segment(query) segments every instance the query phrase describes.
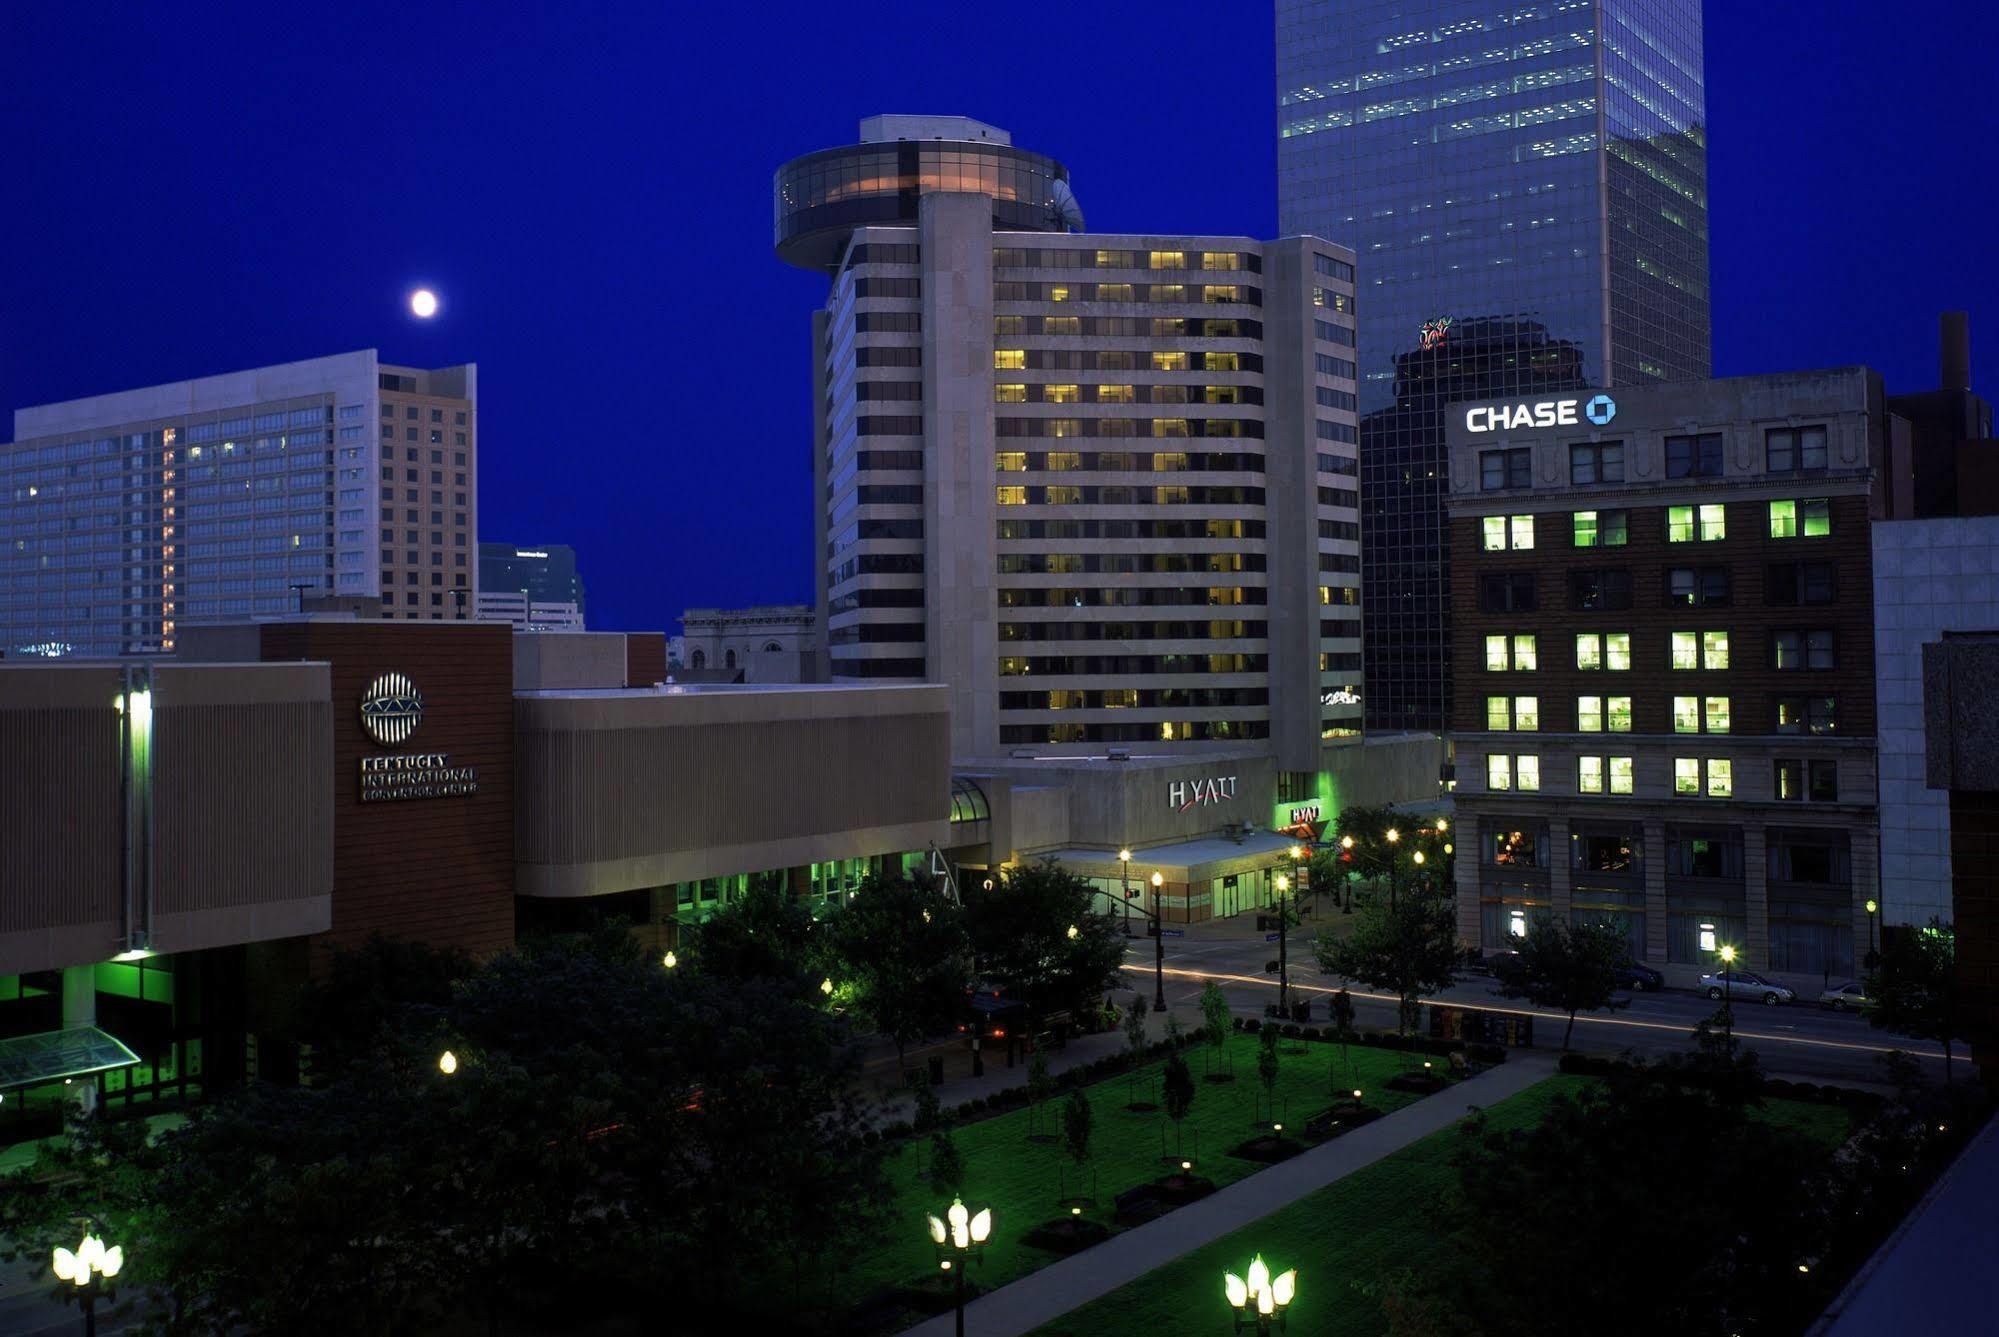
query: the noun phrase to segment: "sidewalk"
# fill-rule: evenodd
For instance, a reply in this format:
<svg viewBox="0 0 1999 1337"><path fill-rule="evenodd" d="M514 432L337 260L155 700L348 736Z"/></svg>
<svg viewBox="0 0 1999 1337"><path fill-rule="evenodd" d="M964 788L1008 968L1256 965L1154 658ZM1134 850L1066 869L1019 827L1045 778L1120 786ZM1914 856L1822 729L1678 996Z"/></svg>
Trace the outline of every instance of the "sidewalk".
<svg viewBox="0 0 1999 1337"><path fill-rule="evenodd" d="M1555 1073L1555 1056L1514 1050L1509 1061L1198 1201L1045 1268L970 1303L965 1326L983 1337L1016 1337L1134 1281L1178 1257L1264 1217L1460 1120L1469 1105L1490 1107ZM947 1337L954 1331L954 1315L946 1313L907 1330L908 1337Z"/></svg>

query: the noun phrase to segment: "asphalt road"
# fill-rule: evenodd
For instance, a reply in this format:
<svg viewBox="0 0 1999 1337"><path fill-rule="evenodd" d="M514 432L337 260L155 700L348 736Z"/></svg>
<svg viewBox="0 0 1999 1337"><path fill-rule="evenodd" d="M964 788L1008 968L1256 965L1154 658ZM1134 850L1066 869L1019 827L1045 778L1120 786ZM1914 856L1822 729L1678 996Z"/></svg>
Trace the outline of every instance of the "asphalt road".
<svg viewBox="0 0 1999 1337"><path fill-rule="evenodd" d="M1897 1047L1942 1067L1940 1047L1876 1030L1859 1015L1819 1009L1814 1002L1773 1006L1738 999L1733 1006L1735 1035L1771 1074L1802 1080L1882 1083L1881 1056ZM1164 983L1169 1006L1193 1002L1209 979L1219 982L1234 1009L1258 1013L1277 997L1277 976L1265 973L1266 963L1277 958L1277 944L1259 936L1167 939ZM1629 1004L1611 1013L1577 1016L1572 1047L1583 1052L1611 1055L1626 1051L1649 1058L1690 1051L1694 1025L1715 1013L1719 1004L1688 990L1620 994ZM1454 988L1436 996L1433 1001L1476 1005L1535 1015L1536 1048L1559 1049L1566 1016L1500 997L1492 980L1467 973ZM1341 982L1320 974L1311 954L1310 924L1292 936L1288 958L1291 991L1314 1001L1314 1022L1325 1023L1324 1001ZM1396 1023L1395 997L1353 988L1357 1027L1392 1030ZM1129 986L1151 994L1154 970L1152 940L1135 939L1124 965Z"/></svg>

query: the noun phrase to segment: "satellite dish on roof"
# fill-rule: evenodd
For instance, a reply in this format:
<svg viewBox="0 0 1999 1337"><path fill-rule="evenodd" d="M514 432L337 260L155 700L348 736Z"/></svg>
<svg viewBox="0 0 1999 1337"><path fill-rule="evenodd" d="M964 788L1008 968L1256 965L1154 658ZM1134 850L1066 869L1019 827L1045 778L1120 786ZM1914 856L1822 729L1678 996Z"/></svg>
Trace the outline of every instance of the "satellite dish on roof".
<svg viewBox="0 0 1999 1337"><path fill-rule="evenodd" d="M1079 232L1085 228L1084 215L1066 180L1056 179L1053 183L1052 210L1057 220L1066 231Z"/></svg>

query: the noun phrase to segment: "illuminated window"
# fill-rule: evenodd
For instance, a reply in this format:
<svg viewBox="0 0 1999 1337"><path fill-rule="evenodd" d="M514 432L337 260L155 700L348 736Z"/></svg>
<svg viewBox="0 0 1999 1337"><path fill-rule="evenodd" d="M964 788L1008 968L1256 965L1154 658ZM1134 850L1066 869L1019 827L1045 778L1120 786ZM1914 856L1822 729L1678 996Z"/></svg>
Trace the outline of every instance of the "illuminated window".
<svg viewBox="0 0 1999 1337"><path fill-rule="evenodd" d="M1148 259L1150 268L1155 270L1170 269L1187 269L1185 253L1181 251L1150 251Z"/></svg>
<svg viewBox="0 0 1999 1337"><path fill-rule="evenodd" d="M1128 385L1101 384L1095 387L1097 402L1104 403L1129 404L1135 402L1135 387Z"/></svg>
<svg viewBox="0 0 1999 1337"><path fill-rule="evenodd" d="M1603 758L1599 756L1578 756L1578 792L1586 794L1600 794L1604 792L1604 779Z"/></svg>
<svg viewBox="0 0 1999 1337"><path fill-rule="evenodd" d="M1232 385L1205 385L1203 389L1203 402L1210 404L1235 404L1241 402L1241 392L1239 387Z"/></svg>
<svg viewBox="0 0 1999 1337"><path fill-rule="evenodd" d="M1674 669L1683 670L1699 669L1700 665L1699 658L1699 636L1693 632L1672 632L1671 637L1671 664Z"/></svg>
<svg viewBox="0 0 1999 1337"><path fill-rule="evenodd" d="M1667 540L1672 543L1691 542L1695 539L1694 518L1694 508L1690 506L1672 506L1667 508Z"/></svg>
<svg viewBox="0 0 1999 1337"><path fill-rule="evenodd" d="M1052 505L1072 505L1081 504L1082 494L1080 487L1051 485L1044 489L1046 503Z"/></svg>
<svg viewBox="0 0 1999 1337"><path fill-rule="evenodd" d="M1187 301L1187 288L1181 284L1153 284L1148 287L1148 297L1150 301L1164 303Z"/></svg>
<svg viewBox="0 0 1999 1337"><path fill-rule="evenodd" d="M1674 758L1674 791L1676 795L1698 795L1700 791L1700 761L1696 758Z"/></svg>
<svg viewBox="0 0 1999 1337"><path fill-rule="evenodd" d="M1230 252L1202 252L1202 269L1213 271L1224 270L1231 271L1238 270L1240 266L1238 253Z"/></svg>
<svg viewBox="0 0 1999 1337"><path fill-rule="evenodd" d="M1609 511L1586 511L1573 513L1573 546L1582 547L1607 546L1624 546L1628 540L1628 512L1623 510Z"/></svg>
<svg viewBox="0 0 1999 1337"><path fill-rule="evenodd" d="M1513 699L1514 717L1514 728L1523 731L1538 731L1538 698L1533 696L1518 696Z"/></svg>
<svg viewBox="0 0 1999 1337"><path fill-rule="evenodd" d="M1797 536L1797 502L1789 500L1774 500L1768 503L1769 511L1769 530L1771 538L1791 538Z"/></svg>
<svg viewBox="0 0 1999 1337"><path fill-rule="evenodd" d="M1188 354L1182 350L1169 352L1155 351L1151 353L1151 366L1154 371L1185 371L1189 369Z"/></svg>
<svg viewBox="0 0 1999 1337"><path fill-rule="evenodd" d="M1186 504L1189 499L1189 492L1186 486L1161 486L1154 489L1156 504Z"/></svg>
<svg viewBox="0 0 1999 1337"><path fill-rule="evenodd" d="M1511 716L1509 698L1505 696L1488 696L1486 700L1487 706L1487 729L1494 731L1506 731L1511 729Z"/></svg>
<svg viewBox="0 0 1999 1337"><path fill-rule="evenodd" d="M1675 696L1672 703L1674 730L1679 733L1696 733L1700 731L1700 719L1699 698L1692 696Z"/></svg>
<svg viewBox="0 0 1999 1337"><path fill-rule="evenodd" d="M1706 763L1707 777L1706 791L1709 797L1732 797L1732 761L1728 759L1708 759Z"/></svg>
<svg viewBox="0 0 1999 1337"><path fill-rule="evenodd" d="M1490 635L1485 638L1486 666L1489 671L1523 670L1530 671L1537 667L1536 636L1529 634L1509 637L1504 635Z"/></svg>
<svg viewBox="0 0 1999 1337"><path fill-rule="evenodd" d="M1483 546L1484 551L1504 550L1506 543L1506 516L1487 516L1482 518Z"/></svg>
<svg viewBox="0 0 1999 1337"><path fill-rule="evenodd" d="M1048 289L1048 299L1052 302L1064 302L1071 299L1072 291L1068 285L1050 285Z"/></svg>
<svg viewBox="0 0 1999 1337"><path fill-rule="evenodd" d="M1154 438L1184 437L1188 436L1188 421L1183 418L1156 418L1151 420L1151 433Z"/></svg>
<svg viewBox="0 0 1999 1337"><path fill-rule="evenodd" d="M1578 696L1577 701L1577 728L1579 732L1601 732L1603 728L1603 698L1599 696Z"/></svg>
<svg viewBox="0 0 1999 1337"><path fill-rule="evenodd" d="M1080 420L1065 418L1052 418L1046 420L1048 436L1056 438L1077 438L1083 434Z"/></svg>
<svg viewBox="0 0 1999 1337"><path fill-rule="evenodd" d="M1518 670L1535 670L1537 666L1537 654L1536 637L1530 634L1513 636L1513 646L1514 668Z"/></svg>
<svg viewBox="0 0 1999 1337"><path fill-rule="evenodd" d="M1025 384L1016 384L996 383L994 389L995 402L1006 403L1027 403L1027 388Z"/></svg>
<svg viewBox="0 0 1999 1337"><path fill-rule="evenodd" d="M1012 451L996 452L996 470L1002 472L1026 471L1027 463L1026 452Z"/></svg>
<svg viewBox="0 0 1999 1337"><path fill-rule="evenodd" d="M1509 525L1510 547L1515 550L1526 550L1534 548L1534 524L1532 516L1521 515L1509 517Z"/></svg>
<svg viewBox="0 0 1999 1337"><path fill-rule="evenodd" d="M1487 700L1488 729L1495 731L1507 731L1511 730L1538 731L1538 698L1531 696L1508 697L1504 696L1489 696Z"/></svg>
<svg viewBox="0 0 1999 1337"><path fill-rule="evenodd" d="M1002 506L1025 505L1027 500L1025 487L1018 485L1002 485L997 488L997 504Z"/></svg>
<svg viewBox="0 0 1999 1337"><path fill-rule="evenodd" d="M1632 702L1629 696L1614 696L1606 698L1606 709L1608 728L1610 732L1629 733L1632 729Z"/></svg>
<svg viewBox="0 0 1999 1337"><path fill-rule="evenodd" d="M1487 781L1488 789L1498 791L1512 789L1511 759L1503 754L1487 754L1488 776Z"/></svg>
<svg viewBox="0 0 1999 1337"><path fill-rule="evenodd" d="M1705 631L1701 634L1701 654L1703 667L1709 670L1723 670L1729 668L1729 640L1727 631Z"/></svg>
<svg viewBox="0 0 1999 1337"><path fill-rule="evenodd" d="M1725 507L1717 503L1698 506L1699 539L1704 542L1724 540L1726 536L1725 517Z"/></svg>
<svg viewBox="0 0 1999 1337"><path fill-rule="evenodd" d="M1515 756L1515 784L1520 791L1539 791L1539 774L1538 755L1528 754Z"/></svg>
<svg viewBox="0 0 1999 1337"><path fill-rule="evenodd" d="M1073 471L1082 469L1082 458L1080 453L1071 451L1050 451L1044 456L1043 469L1050 471Z"/></svg>
<svg viewBox="0 0 1999 1337"><path fill-rule="evenodd" d="M1609 792L1613 794L1629 795L1633 793L1634 758L1629 756L1618 757L1614 756L1609 759Z"/></svg>
<svg viewBox="0 0 1999 1337"><path fill-rule="evenodd" d="M1185 471L1188 466L1188 455L1184 452L1155 452L1151 457L1153 471L1158 472Z"/></svg>
<svg viewBox="0 0 1999 1337"><path fill-rule="evenodd" d="M1625 671L1630 669L1630 633L1582 633L1575 636L1576 667L1581 670L1608 669L1612 671Z"/></svg>
<svg viewBox="0 0 1999 1337"><path fill-rule="evenodd" d="M1723 696L1711 696L1704 698L1705 728L1710 733L1730 733L1730 698Z"/></svg>
<svg viewBox="0 0 1999 1337"><path fill-rule="evenodd" d="M1201 292L1201 300L1206 303L1234 303L1241 301L1241 291L1237 285L1204 285Z"/></svg>
<svg viewBox="0 0 1999 1337"><path fill-rule="evenodd" d="M1510 667L1507 636L1501 635L1489 635L1485 639L1486 665L1487 671L1505 671Z"/></svg>
<svg viewBox="0 0 1999 1337"><path fill-rule="evenodd" d="M1236 372L1240 370L1240 354L1233 352L1206 352L1203 363L1205 370L1213 372ZM1184 359L1185 354L1179 355ZM1155 354L1155 358L1161 355Z"/></svg>
<svg viewBox="0 0 1999 1337"><path fill-rule="evenodd" d="M1072 404L1081 402L1080 386L1072 384L1049 384L1044 387L1044 400L1051 403Z"/></svg>

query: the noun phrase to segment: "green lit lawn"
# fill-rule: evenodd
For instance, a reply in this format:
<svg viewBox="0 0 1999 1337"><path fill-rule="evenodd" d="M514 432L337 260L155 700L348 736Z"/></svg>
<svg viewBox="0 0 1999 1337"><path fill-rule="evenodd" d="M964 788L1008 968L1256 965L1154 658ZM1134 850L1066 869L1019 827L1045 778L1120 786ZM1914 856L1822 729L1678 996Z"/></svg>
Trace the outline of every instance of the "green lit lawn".
<svg viewBox="0 0 1999 1337"><path fill-rule="evenodd" d="M1260 1251L1275 1271L1302 1263L1298 1300L1288 1318L1287 1337L1373 1337L1384 1330L1385 1319L1378 1300L1364 1291L1400 1269L1423 1270L1442 1246L1428 1231L1428 1206L1455 1179L1451 1161L1459 1135L1455 1128L1441 1131L1231 1235L1203 1247L1039 1330L1048 1337L1150 1337L1186 1330L1225 1331L1230 1317L1220 1291L1224 1270L1242 1271L1252 1254ZM1835 1146L1848 1135L1853 1117L1842 1108L1772 1100L1764 1105L1764 1117ZM1493 1127L1521 1127L1541 1118L1557 1094L1575 1090L1594 1079L1556 1075L1488 1110ZM1190 1323L1189 1315L1205 1316L1213 1322Z"/></svg>
<svg viewBox="0 0 1999 1337"><path fill-rule="evenodd" d="M1024 1234L1067 1213L1059 1204L1060 1167L1071 1165L1060 1145L1028 1142L1028 1113L1024 1108L959 1128L954 1136L966 1166L966 1202L992 1206L997 1226L983 1267L970 1274L982 1287L1002 1286L1060 1257L1020 1243ZM1226 1155L1226 1149L1257 1133L1252 1115L1264 1092L1256 1074L1257 1038L1238 1034L1231 1038L1235 1080L1229 1084L1205 1082L1203 1045L1185 1050L1198 1092L1183 1131L1185 1152L1192 1158L1199 1130L1196 1171L1222 1187L1264 1167ZM848 1309L886 1288L928 1281L936 1266L924 1225L925 1213L942 1211L949 1201L920 1176L914 1148L905 1148L888 1162L897 1198L892 1237L845 1269L835 1294L826 1295L828 1309ZM1096 1175L1096 1205L1084 1214L1111 1226L1116 1194L1161 1176L1172 1168L1161 1160L1161 1127L1172 1147L1171 1125L1161 1112L1128 1112L1126 1079L1120 1074L1088 1089L1095 1117L1091 1144ZM1334 1065L1347 1081L1341 1046L1322 1042L1289 1042L1282 1058L1277 1090L1280 1117L1296 1127L1331 1103ZM1419 1098L1382 1087L1395 1073L1420 1066L1424 1056L1354 1046L1350 1048L1354 1084L1365 1090L1367 1103L1389 1111ZM1044 1107L1039 1126L1058 1135L1064 1094ZM1157 1100L1151 1081L1164 1065L1160 1061L1139 1071L1140 1098Z"/></svg>

